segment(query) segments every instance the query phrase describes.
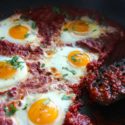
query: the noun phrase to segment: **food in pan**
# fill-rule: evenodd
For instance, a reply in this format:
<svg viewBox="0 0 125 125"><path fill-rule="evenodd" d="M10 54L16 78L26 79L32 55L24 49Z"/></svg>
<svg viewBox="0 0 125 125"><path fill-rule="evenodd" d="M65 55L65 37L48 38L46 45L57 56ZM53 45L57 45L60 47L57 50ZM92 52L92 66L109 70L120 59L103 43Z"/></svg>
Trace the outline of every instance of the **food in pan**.
<svg viewBox="0 0 125 125"><path fill-rule="evenodd" d="M72 99L73 95L58 92L54 91L56 92L51 92L40 94L41 93L29 94L21 101L22 105L21 106L12 118L15 123L15 124L24 125L58 125L56 124L61 125L63 124L66 113L66 112L71 104L72 103Z"/></svg>
<svg viewBox="0 0 125 125"><path fill-rule="evenodd" d="M25 62L21 57L17 56L12 57L0 56L0 91L7 90L8 88L12 88L15 85L17 85L22 82L27 78L28 71L27 66Z"/></svg>
<svg viewBox="0 0 125 125"><path fill-rule="evenodd" d="M24 19L20 14L16 14L6 19L1 21L0 24L0 30L1 28L0 35L0 39L4 40L8 40L9 42L25 45L25 44L38 43L40 42L40 38L38 36L38 28L36 27L36 23L33 21L28 19Z"/></svg>
<svg viewBox="0 0 125 125"><path fill-rule="evenodd" d="M81 17L80 19L71 21L67 21L63 24L61 34L61 40L65 43L74 43L79 40L90 38L96 38L100 36L103 31L103 27L102 29L98 24L88 17Z"/></svg>
<svg viewBox="0 0 125 125"><path fill-rule="evenodd" d="M94 39L98 38L102 35L105 35L107 33L116 32L116 29L110 26L107 28L106 26L102 25L101 25L96 21L87 16L83 16L78 19L70 20L66 20L62 27L61 35L60 38L61 36L61 41L68 44L70 43L74 43L81 40L92 39L90 38Z"/></svg>
<svg viewBox="0 0 125 125"><path fill-rule="evenodd" d="M26 13L22 13L27 17L31 17L30 18L35 21L39 28L38 31L39 33L43 38L41 42L45 45L51 45L56 43L59 44L59 45L64 43L64 41L61 40L62 33L63 33L62 29L64 29L65 23L70 23L81 20L83 18L87 24L87 20L92 25L94 25L95 26L89 29L96 29L97 27L97 31L95 31L95 36L99 36L97 37L92 37L89 33L90 37L85 37L86 36L85 34L79 35L79 33L75 34L75 37L72 37L73 41L78 35L78 38L84 37L83 39L76 39L75 41L76 45L83 46L87 46L90 48L100 52L101 51L105 52L105 54L109 53L110 52L117 41L123 39L124 37L124 30L120 26L113 22L103 16L101 16L96 12L88 10L82 10L84 11L74 9L64 8L65 9L58 7L45 6L39 9L32 10ZM71 46L72 41L68 41L70 40L66 41L65 41L68 45L70 44ZM66 32L69 32L69 38L70 34L74 34L75 33L67 30ZM77 28L81 27L81 25ZM107 43L108 40L108 45ZM100 30L100 34L99 32Z"/></svg>
<svg viewBox="0 0 125 125"><path fill-rule="evenodd" d="M91 51L85 48L73 47L69 47L64 46L66 47L56 47L55 49L51 48L50 50L45 51L45 59L42 60L44 60L45 68L47 68L55 77L60 78L62 77L67 80L71 82L72 83L79 83L80 78L84 76L86 73L86 68L87 64L93 61L95 61L99 59L98 53L91 52Z"/></svg>
<svg viewBox="0 0 125 125"><path fill-rule="evenodd" d="M96 125L92 118L85 113L81 114L79 110L81 103L79 97L81 86L89 86L90 93L93 95L90 86L94 83L86 85L84 80L87 79L91 80L88 75L92 70L94 75L94 73L98 73L97 77L101 77L105 76L105 72L115 71L113 70L111 65L102 75L101 67L98 71L98 69L108 55L113 49L115 44L124 39L124 33L122 28L108 20L102 21L102 17L91 11L70 9L47 6L36 9L32 9L27 11L19 12L0 22L0 92L0 124L3 125L69 125ZM107 104L107 98L103 98L101 91L102 96L98 96L98 101L100 101ZM116 68L120 73L124 73L119 66ZM112 96L108 101L112 103ZM96 86L96 89L100 89L100 86ZM121 93L115 96L117 98ZM100 72L102 76L98 76ZM114 82L113 85L117 85ZM120 65L124 65L120 63Z"/></svg>
<svg viewBox="0 0 125 125"><path fill-rule="evenodd" d="M100 68L97 71L90 73L93 77L95 79L90 83L89 84L89 80L87 84L89 90L90 96L92 99L93 100L99 103L106 105L108 105L124 97L125 90L124 86L125 82L125 59L123 59L119 61L107 67L108 66L104 66Z"/></svg>

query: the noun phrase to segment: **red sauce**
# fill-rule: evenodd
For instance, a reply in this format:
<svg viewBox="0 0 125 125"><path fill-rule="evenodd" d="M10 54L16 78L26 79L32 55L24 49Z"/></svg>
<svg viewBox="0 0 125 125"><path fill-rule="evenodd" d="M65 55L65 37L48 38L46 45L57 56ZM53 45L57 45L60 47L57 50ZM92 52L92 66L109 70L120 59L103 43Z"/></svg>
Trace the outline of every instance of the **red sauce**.
<svg viewBox="0 0 125 125"><path fill-rule="evenodd" d="M115 34L106 34L106 35L94 40L90 39L82 41L78 41L75 45L82 47L86 46L92 50L93 51L99 52L100 56L99 60L97 62L93 62L88 65L87 70L90 71L97 71L97 69L101 66L104 61L104 60L112 50L117 42L119 42L125 38L125 33L122 28L115 23L107 19L102 18L97 12L89 10L82 10L71 8L65 8L55 12L53 11L53 7L49 6L45 6L40 8L34 9L29 10L31 11L23 12L23 15L29 18L34 20L36 22L39 29L39 33L44 39L41 41L42 45L51 45L51 42L52 36L59 32L64 22L65 17L67 17L70 19L74 19L79 16L90 16L94 19L100 24L102 24L106 23L106 25L110 25L117 28L118 33L117 31ZM29 72L35 76L31 79L26 79L25 83L21 83L19 87L25 91L25 89L32 92L40 91L43 92L47 90L44 87L46 84L51 83L51 77L48 75L52 75L40 69L40 64L38 63L28 63L29 68ZM0 54L3 55L9 56L17 54L18 55L22 56L23 58L34 59L39 58L39 55L42 54L42 49L39 47L35 49L33 49L29 46L23 46L8 42L9 41L0 41ZM66 117L64 125L94 125L94 123L92 119L85 114L80 114L78 111L79 107L79 103L78 106L74 101L74 105L70 107L70 109L67 114ZM78 94L78 98L79 96L79 91L82 88L86 87L86 83L84 87L84 82L86 81L90 83L97 77L93 74L91 74L81 80L80 89L79 88L79 86L71 86L76 94ZM4 116L5 117L0 117L0 125L11 125L12 121ZM14 97L18 95L15 91L15 89L13 89L8 91L8 96L10 97ZM7 94L5 93L7 92L3 93L1 94Z"/></svg>
<svg viewBox="0 0 125 125"><path fill-rule="evenodd" d="M83 115L77 112L77 113L68 112L66 116L66 117L64 125L94 125L93 121L86 115Z"/></svg>
<svg viewBox="0 0 125 125"><path fill-rule="evenodd" d="M32 9L26 13L23 14L25 15L32 19L36 22L38 27L39 27L39 31L40 35L44 37L44 41L43 39L42 44L51 44L51 37L55 34L53 33L57 33L60 28L61 30L61 27L64 22L64 16L61 14L57 14L53 12L53 8L50 6L45 6L40 8L34 9L32 11Z"/></svg>
<svg viewBox="0 0 125 125"><path fill-rule="evenodd" d="M32 78L28 78L27 80L20 84L20 87L28 92L28 91L33 92L45 92L47 91L46 84L49 84L47 85L51 84L52 80L50 75L48 75L48 71L47 73L44 69L40 69L40 63L38 62L36 63L28 63L29 71L32 75Z"/></svg>
<svg viewBox="0 0 125 125"><path fill-rule="evenodd" d="M100 70L95 70L93 73L93 71L89 73L87 77L83 80L84 84L86 84L89 90L92 100L96 101L105 105L108 105L120 99L120 97L124 96L125 92L125 73L125 60L122 60L113 64L108 67L102 67L98 69Z"/></svg>
<svg viewBox="0 0 125 125"><path fill-rule="evenodd" d="M24 46L9 42L10 41L0 41L0 55L9 56L19 55L23 57L24 58L28 58L30 59L34 58L32 59L38 58L41 53L42 55L42 49L39 47L38 47L34 49L33 49L28 45L29 46Z"/></svg>

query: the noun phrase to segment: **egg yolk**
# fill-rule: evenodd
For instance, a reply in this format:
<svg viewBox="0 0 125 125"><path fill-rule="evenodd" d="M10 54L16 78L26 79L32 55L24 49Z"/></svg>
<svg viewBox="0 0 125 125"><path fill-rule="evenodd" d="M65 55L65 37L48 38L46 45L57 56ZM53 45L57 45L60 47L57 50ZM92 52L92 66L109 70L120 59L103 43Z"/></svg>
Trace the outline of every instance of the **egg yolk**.
<svg viewBox="0 0 125 125"><path fill-rule="evenodd" d="M54 122L58 116L58 110L55 104L54 104L50 101L49 103L48 99L44 98L46 99L41 99L32 104L28 111L28 116L31 121L35 124L40 125L46 125Z"/></svg>
<svg viewBox="0 0 125 125"><path fill-rule="evenodd" d="M7 79L11 78L15 75L16 71L16 69L10 64L6 62L0 62L0 79Z"/></svg>
<svg viewBox="0 0 125 125"><path fill-rule="evenodd" d="M63 29L66 29L70 31L73 31L81 33L88 32L89 30L89 26L86 22L78 20L76 21L69 22L65 24Z"/></svg>
<svg viewBox="0 0 125 125"><path fill-rule="evenodd" d="M26 34L27 34L29 30L28 27L21 25L17 25L15 26L10 28L9 32L10 36L16 39L22 40L26 38Z"/></svg>
<svg viewBox="0 0 125 125"><path fill-rule="evenodd" d="M86 53L82 53L82 52L75 50L77 51L73 51L69 53L68 57L68 61L73 65L77 67L80 67L85 66L90 62L90 58L89 57Z"/></svg>

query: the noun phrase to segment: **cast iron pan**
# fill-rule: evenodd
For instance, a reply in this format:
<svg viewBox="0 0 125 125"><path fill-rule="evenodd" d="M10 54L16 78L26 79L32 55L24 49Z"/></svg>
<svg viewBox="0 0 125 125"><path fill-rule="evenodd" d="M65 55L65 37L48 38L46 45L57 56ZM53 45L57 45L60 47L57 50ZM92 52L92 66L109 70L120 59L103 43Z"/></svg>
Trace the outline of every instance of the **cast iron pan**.
<svg viewBox="0 0 125 125"><path fill-rule="evenodd" d="M61 5L74 6L80 8L85 8L94 9L98 11L104 15L116 21L121 25L124 27L125 27L125 0L0 0L0 19L4 18L12 14L15 10L22 9L26 9L32 7L39 7L39 6L48 4L55 5ZM97 104L92 103L91 105L89 102L89 97L87 96L88 94L86 93L86 96L82 97L82 98L84 102L84 106L80 108L80 112L84 114L86 114L91 117L96 121L97 125L125 125L125 101L124 99L109 106L101 106ZM107 59L105 63L108 65L113 62L120 59L121 58L125 57L125 41L121 42L123 43L118 43L115 47L114 51L110 54L109 58Z"/></svg>

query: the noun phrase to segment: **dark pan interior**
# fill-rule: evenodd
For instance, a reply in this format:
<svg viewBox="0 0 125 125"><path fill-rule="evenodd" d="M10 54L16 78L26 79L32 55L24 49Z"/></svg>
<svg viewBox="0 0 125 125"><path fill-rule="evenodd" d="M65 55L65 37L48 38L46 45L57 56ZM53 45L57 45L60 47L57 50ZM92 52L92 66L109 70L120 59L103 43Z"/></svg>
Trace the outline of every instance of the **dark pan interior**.
<svg viewBox="0 0 125 125"><path fill-rule="evenodd" d="M90 8L95 9L102 13L103 14L104 14L110 18L111 18L117 21L123 25L125 26L125 0L0 0L0 15L1 13L5 16L9 15L16 9L25 9L31 7L36 7L42 5L48 4L57 5L66 5L73 6L81 8Z"/></svg>
<svg viewBox="0 0 125 125"><path fill-rule="evenodd" d="M26 9L32 7L36 7L47 4L58 5L62 5L73 6L81 8L91 8L96 10L110 18L116 21L120 24L125 27L125 0L1 0L0 3L0 11L1 19L6 17L13 13L15 10L20 9ZM83 100L85 100L85 106L81 108L80 112L87 114L95 119L97 123L97 125L125 125L125 100L121 100L121 101L106 107L95 104L89 104L87 97L88 94L87 93L85 97L83 97ZM109 57L106 61L107 64L109 64L116 60L118 60L121 58L125 57L125 41L121 42L123 43L118 43L115 47L114 51L111 53Z"/></svg>

